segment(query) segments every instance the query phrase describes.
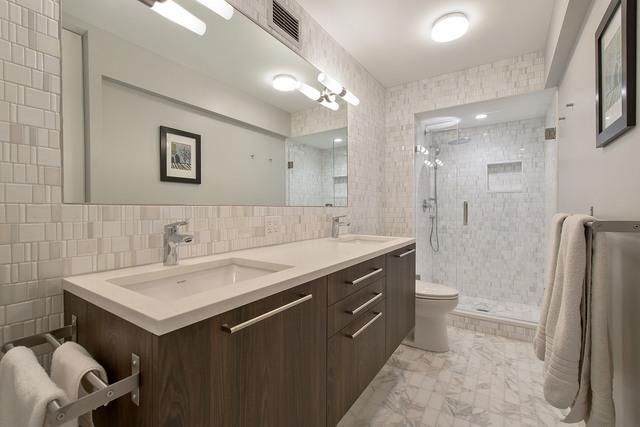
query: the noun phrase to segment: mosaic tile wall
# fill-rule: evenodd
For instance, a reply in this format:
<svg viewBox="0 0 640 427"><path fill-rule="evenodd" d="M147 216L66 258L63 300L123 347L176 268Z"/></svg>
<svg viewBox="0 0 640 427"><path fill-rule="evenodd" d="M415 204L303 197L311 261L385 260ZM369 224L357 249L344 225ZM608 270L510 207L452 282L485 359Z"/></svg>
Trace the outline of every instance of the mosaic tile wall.
<svg viewBox="0 0 640 427"><path fill-rule="evenodd" d="M383 222L385 234L411 236L414 232L415 217L414 212L414 172L415 114L457 105L522 94L544 89L544 57L542 52L534 52L440 76L433 77L387 89L386 96L386 143L384 157L384 173L385 177Z"/></svg>
<svg viewBox="0 0 640 427"><path fill-rule="evenodd" d="M293 167L287 170L287 205L294 206L321 206L334 203L333 190L333 149L320 149L307 144L295 143L289 140L286 145L288 163L293 161Z"/></svg>
<svg viewBox="0 0 640 427"><path fill-rule="evenodd" d="M61 279L63 275L84 273L160 261L161 229L166 222L182 219L192 220L188 230L195 233L194 244L180 248L182 256L197 256L245 248L326 236L330 234L329 215L349 213L353 232L382 233L383 154L384 150L384 88L293 1L284 1L301 18L303 42L299 53L319 68L341 81L361 98L360 106L348 110L349 136L349 209L183 206L108 206L62 205L61 176L60 93L59 0L0 0L0 193L0 343L60 326L62 310ZM230 2L267 29L267 0L236 0ZM264 218L268 215L282 216L282 233L268 237L264 235Z"/></svg>
<svg viewBox="0 0 640 427"><path fill-rule="evenodd" d="M445 163L438 170L439 232L440 252L433 252L428 244L431 211L418 209L418 222L417 237L420 262L417 269L423 279L455 287L465 296L480 297L495 301L539 305L543 296L545 260L545 162L544 117L460 130L460 136L470 138L469 143L449 146L448 142L456 138L456 131L434 132L427 146L432 144L440 148L439 158ZM421 199L433 196L428 187L434 171L419 161L424 155L418 154L418 168L417 204L421 205ZM463 201L469 202L469 225L463 225Z"/></svg>

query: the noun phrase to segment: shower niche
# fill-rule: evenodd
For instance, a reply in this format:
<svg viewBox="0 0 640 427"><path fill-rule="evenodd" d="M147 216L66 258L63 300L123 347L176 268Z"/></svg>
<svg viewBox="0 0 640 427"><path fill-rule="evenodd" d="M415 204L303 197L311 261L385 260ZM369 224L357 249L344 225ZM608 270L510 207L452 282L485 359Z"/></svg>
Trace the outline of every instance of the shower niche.
<svg viewBox="0 0 640 427"><path fill-rule="evenodd" d="M507 193L524 192L524 184L523 165L522 161L506 161L502 162L487 163L487 191L491 193Z"/></svg>

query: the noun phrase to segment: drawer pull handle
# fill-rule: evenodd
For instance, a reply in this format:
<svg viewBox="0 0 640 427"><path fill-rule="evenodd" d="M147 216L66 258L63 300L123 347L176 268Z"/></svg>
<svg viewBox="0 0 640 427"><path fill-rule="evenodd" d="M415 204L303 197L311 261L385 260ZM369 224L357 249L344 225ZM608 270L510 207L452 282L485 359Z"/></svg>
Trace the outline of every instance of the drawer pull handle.
<svg viewBox="0 0 640 427"><path fill-rule="evenodd" d="M353 310L348 310L345 312L351 315L354 315L358 313L364 309L372 303L382 298L383 294L381 293L376 293L373 297L355 309Z"/></svg>
<svg viewBox="0 0 640 427"><path fill-rule="evenodd" d="M416 249L412 249L410 250L405 252L401 254L395 255L395 257L400 258L402 258L416 252Z"/></svg>
<svg viewBox="0 0 640 427"><path fill-rule="evenodd" d="M373 271L372 272L367 274L352 281L347 281L346 283L351 285L355 285L374 276L383 271L383 268L378 268Z"/></svg>
<svg viewBox="0 0 640 427"><path fill-rule="evenodd" d="M374 314L376 315L369 321L354 333L350 335L345 335L348 337L346 338L354 339L362 333L372 324L381 317L383 313L379 312Z"/></svg>
<svg viewBox="0 0 640 427"><path fill-rule="evenodd" d="M228 333L232 334L259 322L275 315L300 304L311 299L312 299L313 295L311 294L301 296L301 298L270 311L234 326L230 326L227 324L222 324L222 330Z"/></svg>

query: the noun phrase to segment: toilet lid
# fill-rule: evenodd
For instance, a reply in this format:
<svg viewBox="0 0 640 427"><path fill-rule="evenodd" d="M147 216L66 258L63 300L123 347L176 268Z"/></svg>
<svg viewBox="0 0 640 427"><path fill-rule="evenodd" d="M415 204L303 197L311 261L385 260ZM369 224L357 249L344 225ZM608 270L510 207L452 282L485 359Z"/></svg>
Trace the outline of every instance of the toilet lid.
<svg viewBox="0 0 640 427"><path fill-rule="evenodd" d="M416 298L433 299L445 299L447 300L452 299L456 299L458 296L458 291L455 289L444 285L422 281L423 280L416 280Z"/></svg>

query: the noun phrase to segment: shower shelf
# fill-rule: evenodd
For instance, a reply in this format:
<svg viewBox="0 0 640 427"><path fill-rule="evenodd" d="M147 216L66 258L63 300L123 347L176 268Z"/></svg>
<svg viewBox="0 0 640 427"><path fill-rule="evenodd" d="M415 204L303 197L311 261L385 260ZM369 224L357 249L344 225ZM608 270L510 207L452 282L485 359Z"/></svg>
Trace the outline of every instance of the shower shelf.
<svg viewBox="0 0 640 427"><path fill-rule="evenodd" d="M523 166L522 161L505 161L503 162L493 162L487 164L487 191L491 193L507 193L524 192L524 183Z"/></svg>

